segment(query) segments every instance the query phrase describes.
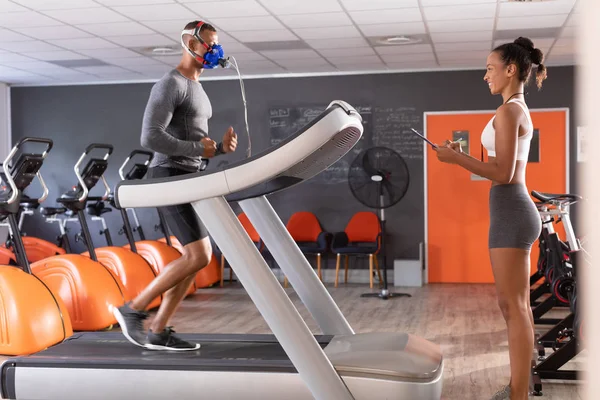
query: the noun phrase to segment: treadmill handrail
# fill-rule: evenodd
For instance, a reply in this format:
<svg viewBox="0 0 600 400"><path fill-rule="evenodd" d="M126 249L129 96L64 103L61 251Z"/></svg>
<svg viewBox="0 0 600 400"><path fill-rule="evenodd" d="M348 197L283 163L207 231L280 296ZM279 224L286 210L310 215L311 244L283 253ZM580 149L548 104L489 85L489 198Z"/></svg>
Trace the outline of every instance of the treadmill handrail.
<svg viewBox="0 0 600 400"><path fill-rule="evenodd" d="M334 101L321 116L314 120L302 130L289 137L278 145L268 149L264 152L234 164L228 165L219 170L211 172L200 172L165 178L156 178L133 181L120 181L115 188L115 203L118 208L156 207L181 204L219 196L223 196L253 187L278 176L282 173L299 164L323 146L333 137L344 129L354 128L362 134L363 128L361 115L345 102ZM337 128L335 133L323 134L322 128L314 128L318 124L325 125L329 123Z"/></svg>

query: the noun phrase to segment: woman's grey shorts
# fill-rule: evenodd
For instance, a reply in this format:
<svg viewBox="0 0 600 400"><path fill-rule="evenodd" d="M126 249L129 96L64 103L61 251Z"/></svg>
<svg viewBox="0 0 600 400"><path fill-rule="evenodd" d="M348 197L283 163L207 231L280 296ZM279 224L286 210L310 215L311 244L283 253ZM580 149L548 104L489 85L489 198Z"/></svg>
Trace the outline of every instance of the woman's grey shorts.
<svg viewBox="0 0 600 400"><path fill-rule="evenodd" d="M533 201L530 197L526 186L522 184L504 184L491 187L489 199L490 216L489 239L489 248L509 248L530 249L541 233L542 225L540 215Z"/></svg>

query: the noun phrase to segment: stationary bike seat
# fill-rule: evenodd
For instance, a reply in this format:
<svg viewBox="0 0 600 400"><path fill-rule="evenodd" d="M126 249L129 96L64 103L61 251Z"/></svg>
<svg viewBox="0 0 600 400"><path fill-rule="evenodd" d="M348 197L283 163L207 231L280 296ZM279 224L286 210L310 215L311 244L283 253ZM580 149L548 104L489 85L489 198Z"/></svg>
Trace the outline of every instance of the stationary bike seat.
<svg viewBox="0 0 600 400"><path fill-rule="evenodd" d="M577 195L571 194L560 194L546 193L535 191L531 191L531 195L538 200L544 202L576 202L582 199L582 197Z"/></svg>
<svg viewBox="0 0 600 400"><path fill-rule="evenodd" d="M32 199L25 195L22 195L21 199L20 200L20 205L25 208L28 209L37 209L40 205L39 201L36 199Z"/></svg>
<svg viewBox="0 0 600 400"><path fill-rule="evenodd" d="M76 193L71 192L67 192L60 197L56 199L57 202L62 204L66 204L75 203L79 202L79 198Z"/></svg>
<svg viewBox="0 0 600 400"><path fill-rule="evenodd" d="M98 203L89 204L86 208L89 215L95 216L99 217L108 212L110 212L113 210L109 207L105 207L105 204L102 202L96 202Z"/></svg>
<svg viewBox="0 0 600 400"><path fill-rule="evenodd" d="M65 213L68 210L64 207L44 207L40 208L40 213L44 216L48 217Z"/></svg>

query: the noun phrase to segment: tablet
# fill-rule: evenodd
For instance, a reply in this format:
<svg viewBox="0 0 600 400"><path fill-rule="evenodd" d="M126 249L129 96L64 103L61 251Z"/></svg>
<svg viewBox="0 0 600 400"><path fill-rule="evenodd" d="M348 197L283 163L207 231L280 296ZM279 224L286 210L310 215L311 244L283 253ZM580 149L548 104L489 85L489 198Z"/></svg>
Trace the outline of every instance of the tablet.
<svg viewBox="0 0 600 400"><path fill-rule="evenodd" d="M417 131L415 129L411 128L412 131L418 136L425 141L431 145L434 149L438 147L437 145L433 143Z"/></svg>

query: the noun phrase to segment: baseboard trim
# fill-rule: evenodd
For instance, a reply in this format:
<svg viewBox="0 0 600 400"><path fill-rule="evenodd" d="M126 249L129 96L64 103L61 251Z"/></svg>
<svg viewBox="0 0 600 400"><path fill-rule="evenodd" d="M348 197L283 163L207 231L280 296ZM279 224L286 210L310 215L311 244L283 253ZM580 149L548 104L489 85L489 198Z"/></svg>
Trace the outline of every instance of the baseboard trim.
<svg viewBox="0 0 600 400"><path fill-rule="evenodd" d="M369 269L348 269L348 283L352 283L369 284ZM335 269L321 269L324 284L325 283L335 283ZM284 276L283 271L279 268L271 268L276 278L282 283L284 282ZM343 284L345 271L340 267L338 283ZM230 269L229 267L224 267L224 281L229 280ZM387 277L389 286L393 286L393 273L388 272ZM374 287L378 286L379 282L375 271L375 275L373 279ZM233 279L236 279L235 272L233 274Z"/></svg>

